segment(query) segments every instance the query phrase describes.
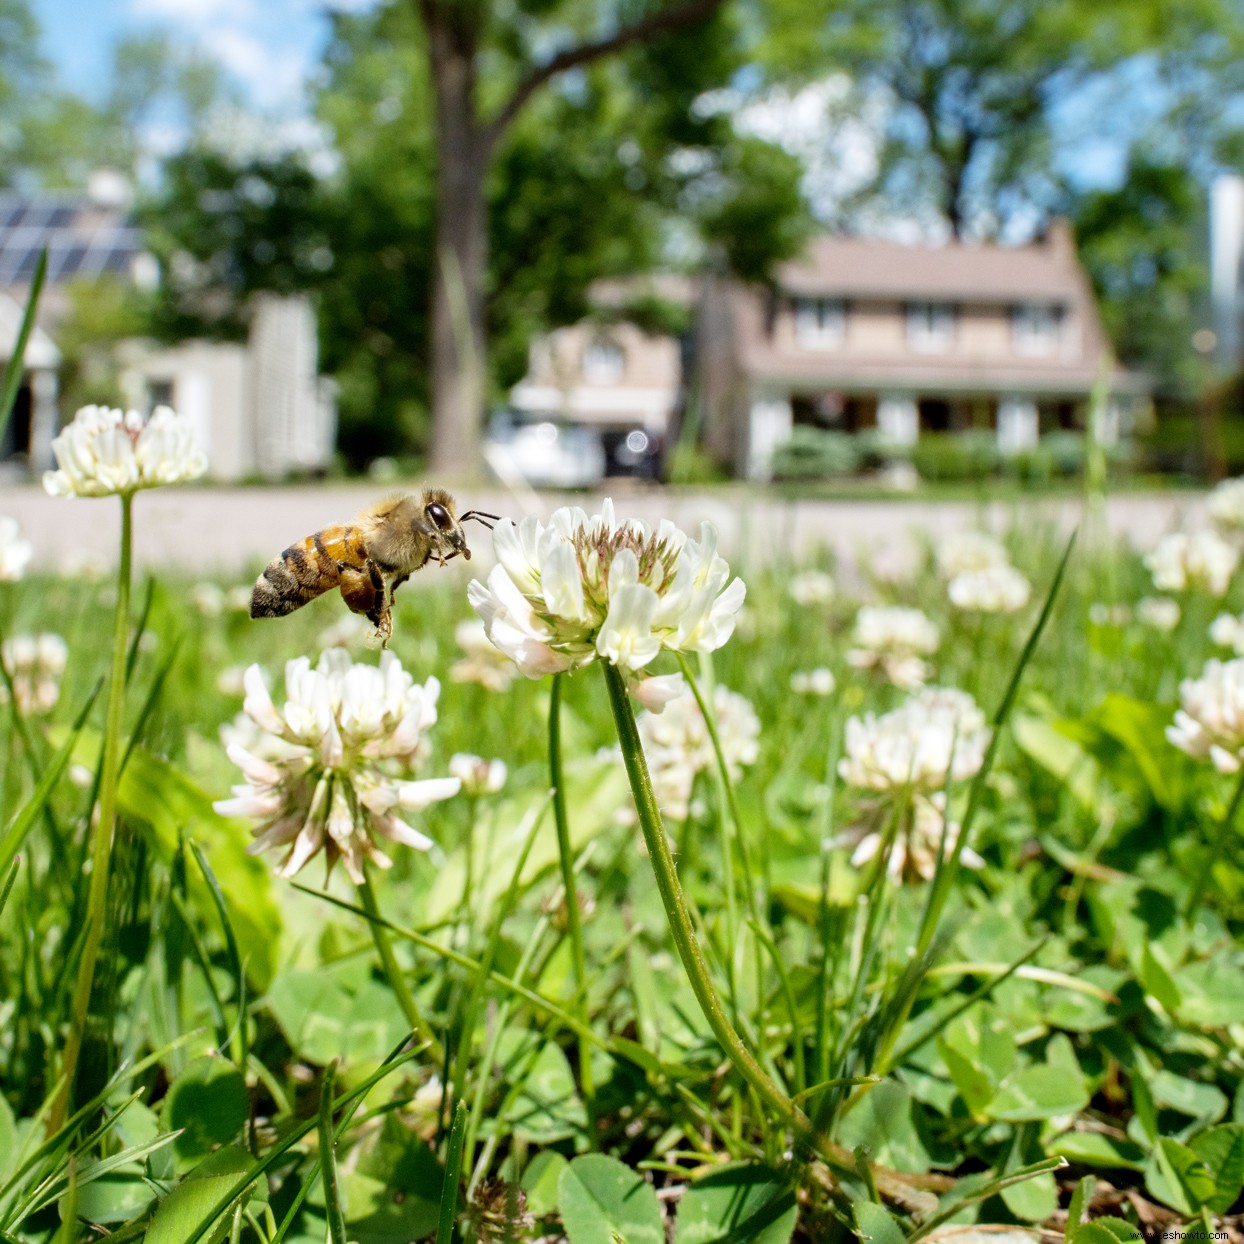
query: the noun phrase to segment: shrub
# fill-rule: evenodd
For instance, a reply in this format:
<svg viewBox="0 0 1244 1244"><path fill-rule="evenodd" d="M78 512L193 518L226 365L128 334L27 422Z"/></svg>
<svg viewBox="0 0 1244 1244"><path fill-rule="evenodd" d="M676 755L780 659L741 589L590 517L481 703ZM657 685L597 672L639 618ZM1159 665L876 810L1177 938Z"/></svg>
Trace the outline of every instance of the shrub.
<svg viewBox="0 0 1244 1244"><path fill-rule="evenodd" d="M921 437L911 451L911 460L922 478L943 481L969 481L987 479L996 468L998 457L994 433L981 429L957 432L929 434Z"/></svg>
<svg viewBox="0 0 1244 1244"><path fill-rule="evenodd" d="M783 480L813 480L849 475L857 471L860 465L860 453L851 434L804 426L795 426L789 440L776 450L772 464L773 478Z"/></svg>

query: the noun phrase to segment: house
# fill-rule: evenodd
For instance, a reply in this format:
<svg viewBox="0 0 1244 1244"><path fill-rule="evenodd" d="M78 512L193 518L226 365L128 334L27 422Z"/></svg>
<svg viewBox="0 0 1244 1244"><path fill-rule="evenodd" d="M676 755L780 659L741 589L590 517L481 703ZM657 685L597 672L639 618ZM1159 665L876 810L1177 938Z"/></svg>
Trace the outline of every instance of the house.
<svg viewBox="0 0 1244 1244"><path fill-rule="evenodd" d="M335 387L317 374L317 325L309 299L258 296L251 306L249 338L244 344L192 340L169 348L150 341L123 341L109 364L119 369L120 402L145 413L162 402L192 419L208 455L210 474L220 480L323 471L330 463L335 441ZM71 307L73 284L113 278L150 289L159 279L158 264L145 249L142 234L130 215L128 186L113 173L98 173L86 193L0 193L0 364L11 359L40 252L47 251L46 282L39 302L37 326L25 350L22 384L11 421L0 446L0 464L35 473L52 465L51 443L62 421L74 413L60 409L57 377L62 358L55 338Z"/></svg>
<svg viewBox="0 0 1244 1244"><path fill-rule="evenodd" d="M165 403L190 420L208 457L210 475L219 481L323 472L331 461L336 435L336 385L317 371L317 323L308 298L257 295L251 303L249 336L245 344L192 339L172 346L139 340L122 343L118 350L119 380L125 407L146 411Z"/></svg>
<svg viewBox="0 0 1244 1244"><path fill-rule="evenodd" d="M802 258L779 267L771 290L719 279L707 285L700 303L696 339L697 377L708 450L740 476L767 479L772 454L800 423L851 433L873 428L878 438L900 452L924 434L988 428L1003 455L1030 449L1049 430L1086 428L1090 396L1102 385L1110 398L1097 434L1107 441L1125 433L1146 392L1144 379L1115 367L1069 227L1057 220L1042 239L1020 246L959 243L922 247L838 235L815 239Z"/></svg>
<svg viewBox="0 0 1244 1244"><path fill-rule="evenodd" d="M655 302L686 311L694 301L691 282L670 273L596 282L588 295L596 316L542 335L531 343L527 375L510 390L510 402L514 410L527 417L545 416L589 426L606 434L641 429L662 442L668 439L684 399L683 342L677 334L640 326L627 312Z"/></svg>

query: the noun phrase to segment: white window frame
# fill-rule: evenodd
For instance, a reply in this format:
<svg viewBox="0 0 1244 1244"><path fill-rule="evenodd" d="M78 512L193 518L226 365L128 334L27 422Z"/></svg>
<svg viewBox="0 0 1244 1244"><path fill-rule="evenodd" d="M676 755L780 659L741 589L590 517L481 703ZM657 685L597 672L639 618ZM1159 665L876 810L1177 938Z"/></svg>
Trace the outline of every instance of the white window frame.
<svg viewBox="0 0 1244 1244"><path fill-rule="evenodd" d="M831 348L840 344L845 336L847 307L844 299L829 297L797 297L793 301L795 336L800 345L810 348Z"/></svg>
<svg viewBox="0 0 1244 1244"><path fill-rule="evenodd" d="M1054 304L1025 302L1014 305L1011 311L1012 341L1016 352L1024 356L1048 356L1056 351L1061 333L1062 309Z"/></svg>
<svg viewBox="0 0 1244 1244"><path fill-rule="evenodd" d="M626 371L626 350L616 341L607 337L597 337L588 342L584 349L581 368L583 379L590 384L615 384L622 380Z"/></svg>
<svg viewBox="0 0 1244 1244"><path fill-rule="evenodd" d="M913 301L906 304L906 332L908 345L914 352L928 354L949 352L954 342L956 327L956 308L953 303L938 301Z"/></svg>

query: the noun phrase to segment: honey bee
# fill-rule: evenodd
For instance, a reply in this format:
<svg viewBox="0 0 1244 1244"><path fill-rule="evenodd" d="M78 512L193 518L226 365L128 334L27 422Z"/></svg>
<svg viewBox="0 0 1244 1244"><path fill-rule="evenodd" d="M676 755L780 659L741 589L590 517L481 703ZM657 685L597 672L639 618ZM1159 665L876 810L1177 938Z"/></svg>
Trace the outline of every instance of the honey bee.
<svg viewBox="0 0 1244 1244"><path fill-rule="evenodd" d="M250 607L251 618L284 616L336 586L351 611L366 616L376 628L376 635L386 647L392 631L392 603L397 588L432 558L442 565L459 554L470 560L471 553L461 524L472 519L491 529L498 516L472 510L458 517L452 496L441 488L426 488L421 495L392 496L367 508L350 524L327 527L292 545L271 560L254 584Z"/></svg>

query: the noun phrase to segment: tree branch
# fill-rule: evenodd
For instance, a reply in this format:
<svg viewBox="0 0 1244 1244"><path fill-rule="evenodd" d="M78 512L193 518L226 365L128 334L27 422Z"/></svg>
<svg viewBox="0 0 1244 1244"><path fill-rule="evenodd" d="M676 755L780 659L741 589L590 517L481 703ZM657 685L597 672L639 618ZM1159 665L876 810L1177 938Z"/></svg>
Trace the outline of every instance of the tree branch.
<svg viewBox="0 0 1244 1244"><path fill-rule="evenodd" d="M673 32L708 19L724 4L725 0L686 0L681 4L622 27L609 37L567 48L528 72L500 111L485 128L490 143L498 139L536 91L559 74L590 63L657 36Z"/></svg>

